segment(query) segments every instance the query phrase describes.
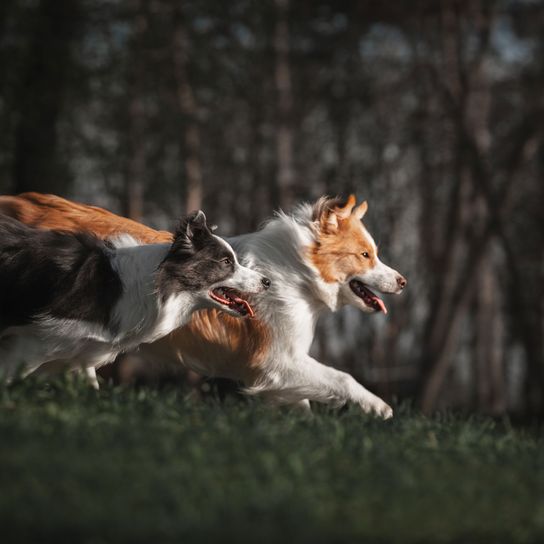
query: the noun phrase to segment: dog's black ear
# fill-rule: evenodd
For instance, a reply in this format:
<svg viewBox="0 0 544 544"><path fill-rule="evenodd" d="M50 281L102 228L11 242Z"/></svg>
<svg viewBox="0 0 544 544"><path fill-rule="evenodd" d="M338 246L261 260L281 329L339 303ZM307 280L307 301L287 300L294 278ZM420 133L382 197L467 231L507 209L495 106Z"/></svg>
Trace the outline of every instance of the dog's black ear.
<svg viewBox="0 0 544 544"><path fill-rule="evenodd" d="M187 236L191 239L195 239L202 234L207 234L210 232L207 225L205 213L201 210L199 210L189 216L189 219L187 224L186 231Z"/></svg>
<svg viewBox="0 0 544 544"><path fill-rule="evenodd" d="M211 236L211 232L207 226L206 217L202 210L198 210L181 219L180 223L175 232L174 237L173 249L176 251L193 252L202 245L205 240Z"/></svg>

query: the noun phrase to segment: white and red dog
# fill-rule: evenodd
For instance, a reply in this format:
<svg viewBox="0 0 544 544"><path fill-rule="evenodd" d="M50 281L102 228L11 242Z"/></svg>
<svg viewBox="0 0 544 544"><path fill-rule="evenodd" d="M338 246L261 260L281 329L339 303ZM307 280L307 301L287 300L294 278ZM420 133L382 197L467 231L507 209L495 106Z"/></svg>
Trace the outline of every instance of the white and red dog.
<svg viewBox="0 0 544 544"><path fill-rule="evenodd" d="M183 220L172 241L159 244L137 245L133 239L126 236L121 240L106 242L89 233L66 233L30 227L10 217L0 215L0 376L10 379L19 371L25 376L51 360L68 368L82 368L96 382L94 369L113 360L119 353L137 348L142 342L152 342L185 324L195 310L214 307L238 316L253 315L253 310L242 293L259 293L270 286L269 280L258 273L240 265L231 247L208 229L204 215L201 211Z"/></svg>
<svg viewBox="0 0 544 544"><path fill-rule="evenodd" d="M400 293L407 282L398 272L379 261L376 245L361 221L367 209L366 201L357 206L353 195L344 203L336 199L323 198L313 205L301 205L290 215L280 213L257 232L229 239L241 262L271 279L272 285L268 296L256 304L256 319L236 319L215 310L197 311L188 324L154 343L140 346L140 352L149 359L180 362L207 376L225 377L243 382L249 394L259 394L277 402L307 406L309 400L337 405L355 402L363 411L375 413L385 418L393 416L391 408L346 373L327 366L310 357L309 352L317 320L324 311L335 311L348 303L366 312L387 311L384 302L371 288L383 293ZM142 242L170 241L169 233L154 230L101 209L74 203L54 196L29 193L14 197L0 197L0 210L26 223L40 227L90 231L104 238L127 232Z"/></svg>

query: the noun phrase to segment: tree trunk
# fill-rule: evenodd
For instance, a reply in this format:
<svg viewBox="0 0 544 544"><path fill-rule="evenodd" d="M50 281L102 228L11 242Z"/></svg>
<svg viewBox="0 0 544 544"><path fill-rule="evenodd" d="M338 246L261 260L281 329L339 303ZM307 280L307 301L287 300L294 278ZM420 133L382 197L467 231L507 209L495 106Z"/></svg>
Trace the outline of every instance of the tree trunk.
<svg viewBox="0 0 544 544"><path fill-rule="evenodd" d="M293 102L291 73L289 56L290 48L290 37L288 21L289 0L275 0L276 12L276 20L274 36L275 66L275 80L277 100L276 153L277 167L276 184L272 192L273 207L290 208L294 197L293 193L295 177L294 166L294 155L293 148L294 142L292 121L293 117Z"/></svg>
<svg viewBox="0 0 544 544"><path fill-rule="evenodd" d="M79 32L81 18L79 2L75 0L41 0L35 11L35 28L23 69L24 73L16 107L19 119L15 132L12 187L15 193L33 190L66 194L70 184L69 165L61 159L58 148L58 123L61 115L66 89L74 67L72 49Z"/></svg>
<svg viewBox="0 0 544 544"><path fill-rule="evenodd" d="M190 212L202 208L203 190L202 170L200 156L200 129L198 119L198 106L191 83L189 75L189 65L191 44L187 28L181 12L181 7L176 7L174 15L173 58L174 72L177 88L178 103L183 119L183 139L184 163L186 182L186 211Z"/></svg>
<svg viewBox="0 0 544 544"><path fill-rule="evenodd" d="M141 0L133 0L133 7L135 16L134 25L134 30L128 78L129 99L128 104L128 158L123 190L123 212L125 216L138 221L142 220L143 214L145 179L146 169L145 144L145 114L143 100L145 92L144 85L145 77L143 60L145 53L144 39L148 24Z"/></svg>
<svg viewBox="0 0 544 544"><path fill-rule="evenodd" d="M501 309L501 291L494 270L491 248L487 249L478 279L477 300L476 331L476 364L478 409L483 412L497 415L502 413L506 410L505 381L503 363L503 327Z"/></svg>
<svg viewBox="0 0 544 544"><path fill-rule="evenodd" d="M479 153L487 152L489 141L488 127L489 91L482 76L479 61L488 44L488 19L481 21L479 49L469 66L463 59L461 42L461 23L453 5L448 3L443 10L444 39L443 50L444 64L449 77L444 86L452 115L452 122L456 132L456 155L457 187L451 194L456 198L445 232L444 254L438 274L445 279L438 280L437 294L433 302L426 337L429 342L425 359L427 375L422 392L422 408L427 413L433 410L440 393L441 387L448 374L465 315L471 306L474 295L473 282L466 282L466 277L456 264L467 259L467 247L481 251L486 249L474 245L474 241L479 239L486 220L485 207L481 210L473 204L477 176L482 173L475 170L472 158L467 152L466 125L474 132ZM481 270L481 254L474 263L473 270Z"/></svg>

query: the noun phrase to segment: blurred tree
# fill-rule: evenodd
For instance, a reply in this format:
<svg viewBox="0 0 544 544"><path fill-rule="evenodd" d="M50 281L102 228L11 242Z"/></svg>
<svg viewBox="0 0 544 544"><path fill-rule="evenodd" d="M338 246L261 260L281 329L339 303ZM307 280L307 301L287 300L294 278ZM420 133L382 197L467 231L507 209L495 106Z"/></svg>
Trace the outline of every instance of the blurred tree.
<svg viewBox="0 0 544 544"><path fill-rule="evenodd" d="M189 31L189 24L184 15L181 4L177 3L174 8L173 18L174 22L172 39L173 67L178 100L182 121L181 129L183 134L183 157L185 173L185 191L186 211L189 212L202 208L203 190L202 171L200 155L201 155L199 116L198 106L190 78L190 61L192 53Z"/></svg>
<svg viewBox="0 0 544 544"><path fill-rule="evenodd" d="M32 32L21 70L21 76L14 106L17 112L14 140L13 176L12 191L19 192L34 190L66 194L71 180L68 163L59 151L59 121L66 96L67 88L75 68L75 64L73 52L74 44L82 32L84 16L79 0L40 0L28 16L32 18Z"/></svg>
<svg viewBox="0 0 544 544"><path fill-rule="evenodd" d="M0 185L11 192L32 189L62 193L107 206L161 227L170 227L182 209L204 208L225 235L254 229L278 207L288 208L298 200L354 191L371 202L365 221L378 241L383 260L399 268L410 279L407 293L390 301L392 309L386 320L345 311L320 322L315 348L326 362L347 368L374 389L388 395L416 397L427 412L443 406L465 406L495 413L510 409L544 414L544 225L542 220L544 156L543 52L544 2L429 0L381 3L325 0L235 0L231 2L144 0L7 0L0 5L0 122Z"/></svg>
<svg viewBox="0 0 544 544"><path fill-rule="evenodd" d="M146 178L146 117L144 104L146 97L146 88L145 84L146 72L146 34L148 30L148 16L145 2L141 0L130 0L130 10L132 17L131 25L132 35L128 45L129 51L127 87L128 98L127 103L127 136L128 152L123 191L123 214L135 220L142 220L144 211L144 194Z"/></svg>
<svg viewBox="0 0 544 544"><path fill-rule="evenodd" d="M277 179L272 194L272 204L277 208L289 209L293 203L293 188L295 180L294 165L294 151L293 103L290 60L289 9L289 0L275 0L276 14L274 37L275 65L275 79L277 102L276 149Z"/></svg>

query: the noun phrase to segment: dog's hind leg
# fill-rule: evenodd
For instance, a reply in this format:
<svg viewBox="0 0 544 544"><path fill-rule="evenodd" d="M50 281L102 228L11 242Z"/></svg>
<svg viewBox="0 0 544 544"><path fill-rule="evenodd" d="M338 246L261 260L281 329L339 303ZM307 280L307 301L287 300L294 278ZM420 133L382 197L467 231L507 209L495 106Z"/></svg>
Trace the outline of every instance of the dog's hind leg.
<svg viewBox="0 0 544 544"><path fill-rule="evenodd" d="M294 404L293 406L300 410L302 412L304 412L310 414L312 413L310 402L308 399L302 399Z"/></svg>
<svg viewBox="0 0 544 544"><path fill-rule="evenodd" d="M93 365L81 368L77 368L73 371L84 377L91 387L96 390L100 389L99 383L97 377L96 371Z"/></svg>
<svg viewBox="0 0 544 544"><path fill-rule="evenodd" d="M84 369L84 373L87 378L89 383L94 389L99 390L100 388L97 377L96 371L94 367L87 367Z"/></svg>
<svg viewBox="0 0 544 544"><path fill-rule="evenodd" d="M75 373L80 376L84 377L90 386L99 391L99 384L94 366L84 366L68 359L54 359L43 364L33 372L33 375L42 378L53 377L68 371Z"/></svg>
<svg viewBox="0 0 544 544"><path fill-rule="evenodd" d="M46 353L46 348L40 340L35 336L31 334L13 334L5 336L0 339L0 378L10 381L17 376L25 377L32 373L47 360Z"/></svg>

